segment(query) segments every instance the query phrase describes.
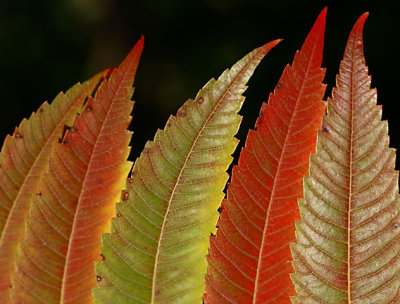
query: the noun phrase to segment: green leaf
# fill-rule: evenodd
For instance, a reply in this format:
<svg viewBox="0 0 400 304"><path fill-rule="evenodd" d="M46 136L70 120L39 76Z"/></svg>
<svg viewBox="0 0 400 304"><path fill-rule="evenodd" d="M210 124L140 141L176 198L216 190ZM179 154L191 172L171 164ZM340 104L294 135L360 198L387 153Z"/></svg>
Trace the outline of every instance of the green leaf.
<svg viewBox="0 0 400 304"><path fill-rule="evenodd" d="M367 14L363 14L351 31L337 79L337 88L333 90L332 97L328 102L328 113L323 122L323 130L318 134L317 151L310 159L309 175L304 182L304 199L299 201L300 210L302 221L297 224L296 231L297 243L292 246L295 271L292 277L298 296L293 299L293 303L355 304L400 303L400 231L398 174L395 170L395 150L389 148L388 126L386 121L381 121L382 107L376 105L377 97L376 90L370 88L371 81L363 54L362 30Z"/></svg>
<svg viewBox="0 0 400 304"><path fill-rule="evenodd" d="M96 266L100 288L94 290L96 303L162 303L187 304L201 303L204 290L204 275L206 271L206 255L208 251L208 236L215 232L218 215L217 209L224 196L223 189L228 178L226 171L232 160L231 155L239 142L234 138L242 118L237 114L245 100L241 94L245 91L245 85L258 64L269 50L280 41L274 41L255 50L222 74L218 80L211 79L193 100L188 100L178 111L176 116L170 117L164 130L157 131L153 142L148 142L135 164L131 178L127 183L127 191L123 195L124 201L117 205L117 217L112 220L111 234L104 235L102 253L105 259Z"/></svg>
<svg viewBox="0 0 400 304"><path fill-rule="evenodd" d="M25 219L32 201L32 195L36 194L41 177L48 167L48 159L55 145L61 137L66 126L70 126L77 112L79 113L86 98L92 94L107 75L109 71L105 71L97 75L83 84L77 84L64 93L60 92L50 105L46 102L42 104L37 113L33 113L29 119L24 119L19 126L15 128L13 136L7 135L0 154L0 303L7 303L9 298L10 278L10 271L14 269L17 246L23 234Z"/></svg>

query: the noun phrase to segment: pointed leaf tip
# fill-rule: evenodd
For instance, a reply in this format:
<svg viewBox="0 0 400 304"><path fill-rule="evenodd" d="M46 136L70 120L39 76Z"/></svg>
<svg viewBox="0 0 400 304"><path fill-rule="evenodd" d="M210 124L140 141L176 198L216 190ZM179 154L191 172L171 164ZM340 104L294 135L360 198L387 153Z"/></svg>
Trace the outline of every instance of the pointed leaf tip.
<svg viewBox="0 0 400 304"><path fill-rule="evenodd" d="M364 26L366 20L369 15L369 12L365 12L360 16L354 25L350 35L350 37L356 35L361 37L361 43L362 41L362 34Z"/></svg>
<svg viewBox="0 0 400 304"><path fill-rule="evenodd" d="M357 55L361 57L364 62L365 62L363 46L363 30L365 22L370 12L366 12L360 16L354 25L350 33L345 50L344 56L345 58L349 57L349 58L353 57Z"/></svg>
<svg viewBox="0 0 400 304"><path fill-rule="evenodd" d="M324 37L326 20L327 8L326 6L320 13L317 18L312 28L306 38L305 42L302 47L301 51L306 53L310 53L311 57L311 52L315 52L317 60L316 63L321 66L322 62L323 53ZM308 49L311 44L315 44L312 49Z"/></svg>
<svg viewBox="0 0 400 304"><path fill-rule="evenodd" d="M278 39L271 41L267 43L260 47L260 49L263 49L265 53L267 53L274 47L282 41L284 40L282 39Z"/></svg>
<svg viewBox="0 0 400 304"><path fill-rule="evenodd" d="M138 65L143 49L144 45L144 36L142 35L141 37L133 47L131 51L129 53L126 58L120 65L121 68L123 65L127 65L134 64Z"/></svg>

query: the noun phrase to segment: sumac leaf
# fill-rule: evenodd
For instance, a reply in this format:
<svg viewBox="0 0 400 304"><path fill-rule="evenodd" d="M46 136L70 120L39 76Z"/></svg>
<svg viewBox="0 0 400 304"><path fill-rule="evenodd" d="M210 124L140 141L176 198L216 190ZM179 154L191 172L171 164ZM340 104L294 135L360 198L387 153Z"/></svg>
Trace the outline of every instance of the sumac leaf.
<svg viewBox="0 0 400 304"><path fill-rule="evenodd" d="M238 166L234 166L231 181L228 187L228 197L223 202L216 236L211 237L208 272L206 276L206 293L204 297L205 303L223 304L228 303L254 304L269 303L290 303L290 296L296 294L289 275L293 270L290 264L291 258L289 243L295 240L295 221L299 219L297 199L302 196L302 186L303 176L307 173L310 153L314 151L317 131L321 126L321 121L327 105L322 101L326 87L322 83L325 73L321 67L325 24L326 8L321 13L299 52L296 53L292 66L286 66L273 94L270 95L268 104L264 103L256 123L256 130L250 130L245 145L240 155Z"/></svg>
<svg viewBox="0 0 400 304"><path fill-rule="evenodd" d="M118 68L111 73L110 77L101 84L93 98L89 98L81 112L65 135L62 142L54 149L49 161L49 170L44 176L39 186L40 194L34 198L27 221L25 236L21 243L16 263L16 270L13 274L11 296L14 303L93 303L92 289L97 283L93 262L100 259L101 234L109 230L111 217L115 215L115 203L119 198L131 165L127 160L131 133L127 129L131 120L133 82L143 46L143 37Z"/></svg>
<svg viewBox="0 0 400 304"><path fill-rule="evenodd" d="M218 218L217 210L224 196L223 189L228 178L226 171L232 160L231 156L237 145L237 141L234 137L239 127L241 117L237 114L245 100L241 94L245 91L245 85L256 67L265 55L279 41L274 41L253 51L220 76L218 80L213 79L207 83L194 100L188 100L178 111L176 116L171 116L164 129L157 132L153 141L148 142L134 166L132 176L127 183L128 198L117 205L117 217L112 220L111 234L106 234L103 238L102 254L106 258L96 266L100 287L94 290L96 303L163 303L186 304L202 303L202 295L204 291L204 275L206 271L206 255L208 251L208 236L213 232Z"/></svg>
<svg viewBox="0 0 400 304"><path fill-rule="evenodd" d="M298 296L293 299L293 303L354 304L400 303L400 231L398 173L395 169L395 150L389 148L388 125L386 121L381 121L382 109L377 104L377 91L370 88L371 81L363 54L362 30L367 14L363 14L356 23L351 32L340 67L332 97L328 102L328 112L323 121L323 130L318 135L316 154L311 156L309 173L304 182L304 199L300 200L299 204L302 221L297 224L296 231L297 243L292 246L295 271L291 278L295 284Z"/></svg>
<svg viewBox="0 0 400 304"><path fill-rule="evenodd" d="M84 101L93 93L110 71L106 71L97 75L83 84L77 84L64 93L60 92L50 105L46 102L41 105L37 112L32 114L29 119L24 119L19 126L15 128L14 134L6 137L0 155L0 303L9 303L10 273L14 269L18 243L23 236L25 219L34 196L39 192L39 184L41 177L48 167L48 159L55 145L62 139L64 131L71 125L75 115L81 111Z"/></svg>

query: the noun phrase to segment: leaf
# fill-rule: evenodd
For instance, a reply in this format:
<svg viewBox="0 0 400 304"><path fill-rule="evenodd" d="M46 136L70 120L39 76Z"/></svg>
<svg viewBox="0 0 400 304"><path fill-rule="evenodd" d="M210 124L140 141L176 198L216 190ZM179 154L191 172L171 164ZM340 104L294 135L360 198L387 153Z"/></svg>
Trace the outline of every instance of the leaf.
<svg viewBox="0 0 400 304"><path fill-rule="evenodd" d="M134 166L132 176L127 183L127 191L123 196L123 202L117 204L117 218L113 218L111 233L103 236L102 254L106 258L95 267L100 280L100 287L93 291L97 303L162 303L187 304L201 303L204 289L204 274L206 270L206 256L208 249L208 236L215 231L215 225L218 218L217 209L224 195L222 191L228 178L226 171L232 160L231 155L239 142L233 137L239 128L241 117L237 114L245 100L241 95L246 89L245 85L258 64L269 50L280 41L277 40L256 49L222 74L218 80L213 79L207 83L194 100L188 100L178 111L176 117L171 115L164 129L157 132L153 142L148 142Z"/></svg>
<svg viewBox="0 0 400 304"><path fill-rule="evenodd" d="M371 81L363 54L362 29L368 14L366 12L356 23L351 32L340 67L340 71L336 81L337 87L332 93L333 98L328 101L328 113L323 122L324 131L318 133L317 152L311 157L309 173L304 182L304 199L299 201L300 210L302 221L297 224L296 231L297 243L292 246L295 272L292 277L298 295L292 303L331 303L337 304L400 303L400 255L398 173L395 169L395 150L389 148L388 126L386 121L381 121L382 108L377 105L376 89L370 89Z"/></svg>
<svg viewBox="0 0 400 304"><path fill-rule="evenodd" d="M15 128L13 136L7 135L0 154L0 303L7 303L9 296L10 274L15 264L15 258L18 243L23 233L25 218L30 206L33 194L37 192L41 176L48 168L48 158L66 126L70 126L74 117L81 109L86 98L92 94L107 75L108 70L97 75L83 84L77 84L65 93L59 93L50 106L47 102L42 104L37 113L33 113L28 120L24 119L19 126Z"/></svg>
<svg viewBox="0 0 400 304"><path fill-rule="evenodd" d="M39 187L39 191L34 200L27 221L25 237L21 243L17 259L16 270L12 277L12 300L16 303L93 303L91 289L97 284L94 269L94 261L100 258L101 234L109 230L111 217L115 214L115 202L119 196L131 166L126 160L130 150L128 146L132 133L126 130L131 120L133 103L130 99L133 93L132 87L143 45L143 37L119 67L111 73L110 77L101 84L94 98L89 98L83 109L63 138L63 143L57 146L50 158L48 173L44 176Z"/></svg>
<svg viewBox="0 0 400 304"><path fill-rule="evenodd" d="M326 72L321 68L326 10L323 9L300 51L296 53L292 66L287 65L274 92L270 97L268 104L264 103L256 123L256 130L250 130L244 147L240 155L238 166L234 166L231 181L228 187L228 196L222 204L217 234L210 238L210 253L208 257L208 273L206 277L206 293L204 297L205 303L289 303L294 291L289 275L292 270L289 262L291 258L289 243L295 240L294 223L299 217L296 199L302 196L302 180L308 169L309 155L315 149L316 133L320 127L326 104L322 101L326 87L321 83Z"/></svg>

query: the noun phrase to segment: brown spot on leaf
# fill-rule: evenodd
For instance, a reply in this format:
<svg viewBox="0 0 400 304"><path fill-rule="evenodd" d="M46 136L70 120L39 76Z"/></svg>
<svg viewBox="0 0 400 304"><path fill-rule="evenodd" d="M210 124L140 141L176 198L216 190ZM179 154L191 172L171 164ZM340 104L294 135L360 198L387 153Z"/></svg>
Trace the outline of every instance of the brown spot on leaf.
<svg viewBox="0 0 400 304"><path fill-rule="evenodd" d="M187 115L187 110L186 106L184 106L178 110L177 115L179 117L186 117Z"/></svg>
<svg viewBox="0 0 400 304"><path fill-rule="evenodd" d="M324 133L329 133L329 131L330 131L328 127L324 127L323 130Z"/></svg>
<svg viewBox="0 0 400 304"><path fill-rule="evenodd" d="M280 83L279 81L276 87L278 88L276 89L281 89L282 85L281 81Z"/></svg>
<svg viewBox="0 0 400 304"><path fill-rule="evenodd" d="M133 183L133 178L127 178L127 182L131 184ZM133 174L133 173L132 172L132 174Z"/></svg>
<svg viewBox="0 0 400 304"><path fill-rule="evenodd" d="M102 281L102 277L98 275L96 277L97 282L101 282Z"/></svg>
<svg viewBox="0 0 400 304"><path fill-rule="evenodd" d="M93 110L92 105L87 105L85 110L88 112L91 112Z"/></svg>
<svg viewBox="0 0 400 304"><path fill-rule="evenodd" d="M116 214L117 218L121 218L122 216L123 215L119 212Z"/></svg>
<svg viewBox="0 0 400 304"><path fill-rule="evenodd" d="M201 97L197 99L197 103L199 104L203 104L205 100L203 99L205 98Z"/></svg>
<svg viewBox="0 0 400 304"><path fill-rule="evenodd" d="M129 192L125 190L123 190L121 196L121 200L124 201L128 200L129 196Z"/></svg>
<svg viewBox="0 0 400 304"><path fill-rule="evenodd" d="M104 255L100 253L100 259L101 261L105 261L105 256Z"/></svg>
<svg viewBox="0 0 400 304"><path fill-rule="evenodd" d="M262 121L261 117L258 117L256 121L255 128L255 130L257 130L259 125L263 122Z"/></svg>
<svg viewBox="0 0 400 304"><path fill-rule="evenodd" d="M37 196L42 196L42 193L39 189L37 192Z"/></svg>
<svg viewBox="0 0 400 304"><path fill-rule="evenodd" d="M155 292L155 295L158 296L162 293L161 292L158 288Z"/></svg>
<svg viewBox="0 0 400 304"><path fill-rule="evenodd" d="M17 132L15 134L16 139L17 138L22 139L23 137L23 135L21 133Z"/></svg>
<svg viewBox="0 0 400 304"><path fill-rule="evenodd" d="M396 223L397 224L394 224L393 228L396 229L400 226Z"/></svg>

